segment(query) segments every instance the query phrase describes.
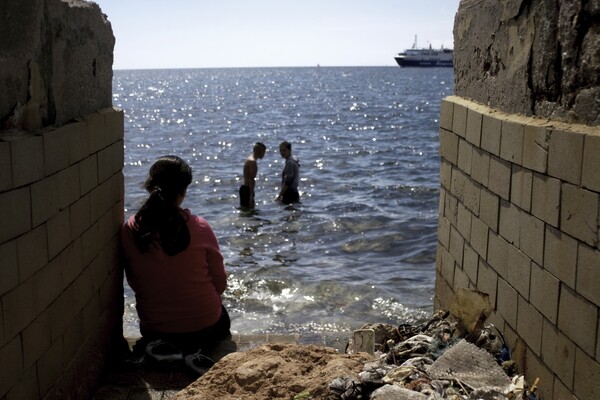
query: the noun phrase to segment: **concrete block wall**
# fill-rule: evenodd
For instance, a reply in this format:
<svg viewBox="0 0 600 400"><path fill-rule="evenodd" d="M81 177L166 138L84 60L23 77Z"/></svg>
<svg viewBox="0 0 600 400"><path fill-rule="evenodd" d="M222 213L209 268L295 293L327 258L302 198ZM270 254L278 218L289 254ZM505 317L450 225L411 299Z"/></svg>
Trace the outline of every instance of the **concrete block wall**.
<svg viewBox="0 0 600 400"><path fill-rule="evenodd" d="M600 166L600 128L591 126L567 124L546 119L537 119L500 112L456 96L450 96L442 101L440 120L441 183L436 278L435 306L448 309L458 288L473 288L489 294L494 310L488 320L501 330L513 352L513 358L530 383L538 378L543 399L567 399L591 400L600 398L600 238L599 234Z"/></svg>
<svg viewBox="0 0 600 400"><path fill-rule="evenodd" d="M0 133L0 399L78 399L91 398L110 350L122 333L122 275L118 261L118 235L123 219L123 111L107 108L57 128L48 128L36 133Z"/></svg>

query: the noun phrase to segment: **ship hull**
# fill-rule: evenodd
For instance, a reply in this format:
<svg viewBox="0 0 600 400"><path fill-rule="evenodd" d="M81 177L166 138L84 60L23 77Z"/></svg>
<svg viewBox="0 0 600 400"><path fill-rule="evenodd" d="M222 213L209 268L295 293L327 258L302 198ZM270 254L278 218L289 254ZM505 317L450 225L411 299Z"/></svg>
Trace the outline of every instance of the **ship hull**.
<svg viewBox="0 0 600 400"><path fill-rule="evenodd" d="M452 60L427 60L413 59L409 59L402 57L395 57L397 64L401 67L453 67L453 63Z"/></svg>

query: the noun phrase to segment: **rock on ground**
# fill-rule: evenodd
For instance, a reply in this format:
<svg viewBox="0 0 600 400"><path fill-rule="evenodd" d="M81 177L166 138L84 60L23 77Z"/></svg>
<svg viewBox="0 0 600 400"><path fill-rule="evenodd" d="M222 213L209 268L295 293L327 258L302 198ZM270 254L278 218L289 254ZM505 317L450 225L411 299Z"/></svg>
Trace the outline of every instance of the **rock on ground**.
<svg viewBox="0 0 600 400"><path fill-rule="evenodd" d="M306 398L324 398L328 395L330 381L340 377L347 377L359 381L358 374L362 369L365 362L372 361L373 357L365 353L361 353L354 355L342 354L331 348L313 345L279 344L268 344L243 352L232 353L224 357L199 379L177 394L176 399L183 400L195 399L244 400L290 399L300 394L306 394Z"/></svg>

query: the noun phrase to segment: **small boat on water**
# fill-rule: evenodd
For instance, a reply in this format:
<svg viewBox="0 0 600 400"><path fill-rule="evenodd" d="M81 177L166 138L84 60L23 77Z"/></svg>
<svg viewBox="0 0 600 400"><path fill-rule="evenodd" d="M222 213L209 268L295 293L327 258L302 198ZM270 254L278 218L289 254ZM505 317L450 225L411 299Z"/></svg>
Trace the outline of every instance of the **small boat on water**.
<svg viewBox="0 0 600 400"><path fill-rule="evenodd" d="M433 49L431 45L427 48L417 48L417 36L415 36L415 40L411 49L406 50L397 54L394 58L400 67L453 67L453 49L444 49L443 46L439 49Z"/></svg>

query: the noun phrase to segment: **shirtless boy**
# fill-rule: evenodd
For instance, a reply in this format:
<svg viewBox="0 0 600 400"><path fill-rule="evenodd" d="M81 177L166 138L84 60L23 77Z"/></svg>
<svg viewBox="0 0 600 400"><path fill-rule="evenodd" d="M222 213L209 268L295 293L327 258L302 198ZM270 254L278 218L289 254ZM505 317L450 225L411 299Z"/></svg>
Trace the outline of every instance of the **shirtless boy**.
<svg viewBox="0 0 600 400"><path fill-rule="evenodd" d="M240 207L255 208L255 195L254 191L255 185L255 180L257 175L258 167L257 160L264 157L266 151L266 147L262 142L257 142L253 148L253 153L244 161L243 173L244 179L243 184L239 187L240 203Z"/></svg>

